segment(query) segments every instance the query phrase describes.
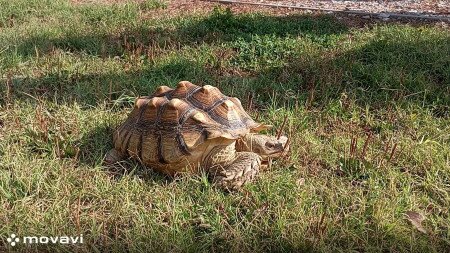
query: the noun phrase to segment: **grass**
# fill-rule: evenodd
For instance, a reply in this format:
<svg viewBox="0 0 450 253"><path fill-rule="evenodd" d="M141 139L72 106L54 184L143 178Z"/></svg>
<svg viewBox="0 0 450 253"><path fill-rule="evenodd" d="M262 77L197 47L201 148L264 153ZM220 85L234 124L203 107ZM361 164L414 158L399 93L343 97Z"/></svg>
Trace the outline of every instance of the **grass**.
<svg viewBox="0 0 450 253"><path fill-rule="evenodd" d="M194 16L151 18L150 12L167 5L162 1L110 4L73 4L67 0L0 1L0 223L0 251L105 251L120 252L128 249L133 252L150 251L289 252L445 252L450 246L450 117L450 36L448 30L429 25L384 24L361 28L351 27L330 16L297 15L282 17L255 13L237 14L221 9ZM287 132L291 135L292 154L260 174L259 178L239 192L228 194L212 186L205 175L183 175L172 180L127 160L122 171L113 171L101 166L102 157L112 146L112 130L125 119L136 96L151 93L158 85L174 86L179 80L189 80L200 85L211 84L219 87L227 94L239 96L254 117L279 127L288 116ZM5 240L10 233L21 235L83 235L85 243L76 245L55 245L9 246ZM407 210L421 213L425 218L423 225L427 233L419 232L405 217Z"/></svg>

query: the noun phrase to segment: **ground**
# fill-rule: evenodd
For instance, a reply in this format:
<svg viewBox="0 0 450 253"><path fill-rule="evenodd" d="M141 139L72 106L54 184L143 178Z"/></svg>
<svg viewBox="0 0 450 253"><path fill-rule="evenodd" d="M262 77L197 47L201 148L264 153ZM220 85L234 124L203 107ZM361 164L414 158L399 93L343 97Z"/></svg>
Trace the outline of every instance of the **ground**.
<svg viewBox="0 0 450 253"><path fill-rule="evenodd" d="M422 14L433 15L450 15L450 4L445 0L382 0L384 1L376 0L340 0L336 1L332 0L256 0L230 0L245 3L251 3L283 5L291 6L308 7L333 10L356 10L377 13L385 12L396 13ZM213 1L222 1L220 0L210 0Z"/></svg>
<svg viewBox="0 0 450 253"><path fill-rule="evenodd" d="M121 251L260 252L445 252L450 246L450 34L448 28L436 23L380 22L290 11L288 15L279 10L231 6L229 10L206 2L118 1L20 0L14 1L0 0L0 184L0 251L87 252ZM201 85L216 85L226 94L238 96L254 118L275 126L268 134L275 134L287 117L285 132L290 136L291 153L261 173L257 180L237 192L228 193L214 187L205 175L181 175L173 179L156 173L131 160L124 161L121 168L111 169L102 166L102 158L112 146L112 131L130 113L135 96L152 93L158 85L175 86L182 79ZM85 242L72 245L57 244L10 245L6 239L13 233L19 236L83 236Z"/></svg>

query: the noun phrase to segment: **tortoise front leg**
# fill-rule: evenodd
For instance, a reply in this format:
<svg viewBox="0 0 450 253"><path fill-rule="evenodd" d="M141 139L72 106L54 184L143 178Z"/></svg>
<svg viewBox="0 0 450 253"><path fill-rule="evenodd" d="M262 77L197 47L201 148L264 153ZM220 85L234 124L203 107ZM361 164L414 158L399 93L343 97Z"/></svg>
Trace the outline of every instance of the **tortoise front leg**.
<svg viewBox="0 0 450 253"><path fill-rule="evenodd" d="M258 173L261 165L261 158L258 154L251 152L237 152L236 155L235 160L225 166L219 165L214 165L210 168L209 173L213 183L222 188L228 190L236 190L246 183L252 181Z"/></svg>

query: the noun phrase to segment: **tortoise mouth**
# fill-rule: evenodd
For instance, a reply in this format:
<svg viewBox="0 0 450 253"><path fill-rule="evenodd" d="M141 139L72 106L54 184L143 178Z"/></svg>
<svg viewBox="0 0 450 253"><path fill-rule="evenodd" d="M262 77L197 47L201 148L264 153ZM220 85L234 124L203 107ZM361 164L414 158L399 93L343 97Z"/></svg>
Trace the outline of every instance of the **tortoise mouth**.
<svg viewBox="0 0 450 253"><path fill-rule="evenodd" d="M288 153L289 149L289 147L287 144L283 149L271 152L272 153L259 155L262 157L261 164L265 164L265 165L269 164L269 163L271 159L275 159L280 158L284 156Z"/></svg>
<svg viewBox="0 0 450 253"><path fill-rule="evenodd" d="M283 152L283 149L280 150L272 151L266 153L260 156L264 159L262 160L268 160L270 158L275 158L281 156Z"/></svg>

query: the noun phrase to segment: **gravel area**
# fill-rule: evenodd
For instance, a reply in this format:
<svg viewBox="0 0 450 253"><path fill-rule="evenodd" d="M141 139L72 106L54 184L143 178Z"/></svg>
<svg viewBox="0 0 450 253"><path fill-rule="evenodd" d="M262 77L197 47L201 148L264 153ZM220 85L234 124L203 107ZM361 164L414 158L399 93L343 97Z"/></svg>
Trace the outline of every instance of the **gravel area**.
<svg viewBox="0 0 450 253"><path fill-rule="evenodd" d="M341 14L337 13L338 19L352 26L363 26L368 23L389 21L414 23L433 22L437 20L412 19L404 18L398 19L386 13L392 13L414 15L420 15L446 17L446 20L439 19L438 21L448 21L435 23L441 26L447 28L450 21L450 0L344 0L243 0L230 0L245 3L276 4L321 9L331 9L341 11L355 11L377 14L372 16L367 15ZM272 8L260 5L238 4L229 4L219 3L218 0L165 0L166 8L149 11L143 14L149 18L158 18L170 16L189 15L210 12L216 5L222 5L230 8L235 13L259 12L274 15L293 15L297 13L302 13L321 14L317 11L314 11L290 8ZM116 4L128 2L141 2L146 0L70 0L74 4Z"/></svg>
<svg viewBox="0 0 450 253"><path fill-rule="evenodd" d="M251 2L266 3L290 5L297 6L329 9L344 10L354 10L374 12L418 13L423 13L445 15L450 15L450 0L380 0L376 1L372 0L351 0L353 1L345 0L318 0L314 1L310 0L299 0L295 1L291 0L239 0L242 2Z"/></svg>
<svg viewBox="0 0 450 253"><path fill-rule="evenodd" d="M372 0L314 0L236 0L242 3L255 3L266 4L285 5L310 8L329 9L343 11L355 11L373 13L390 13L403 14L427 16L441 16L450 17L450 0L380 0L376 1Z"/></svg>

